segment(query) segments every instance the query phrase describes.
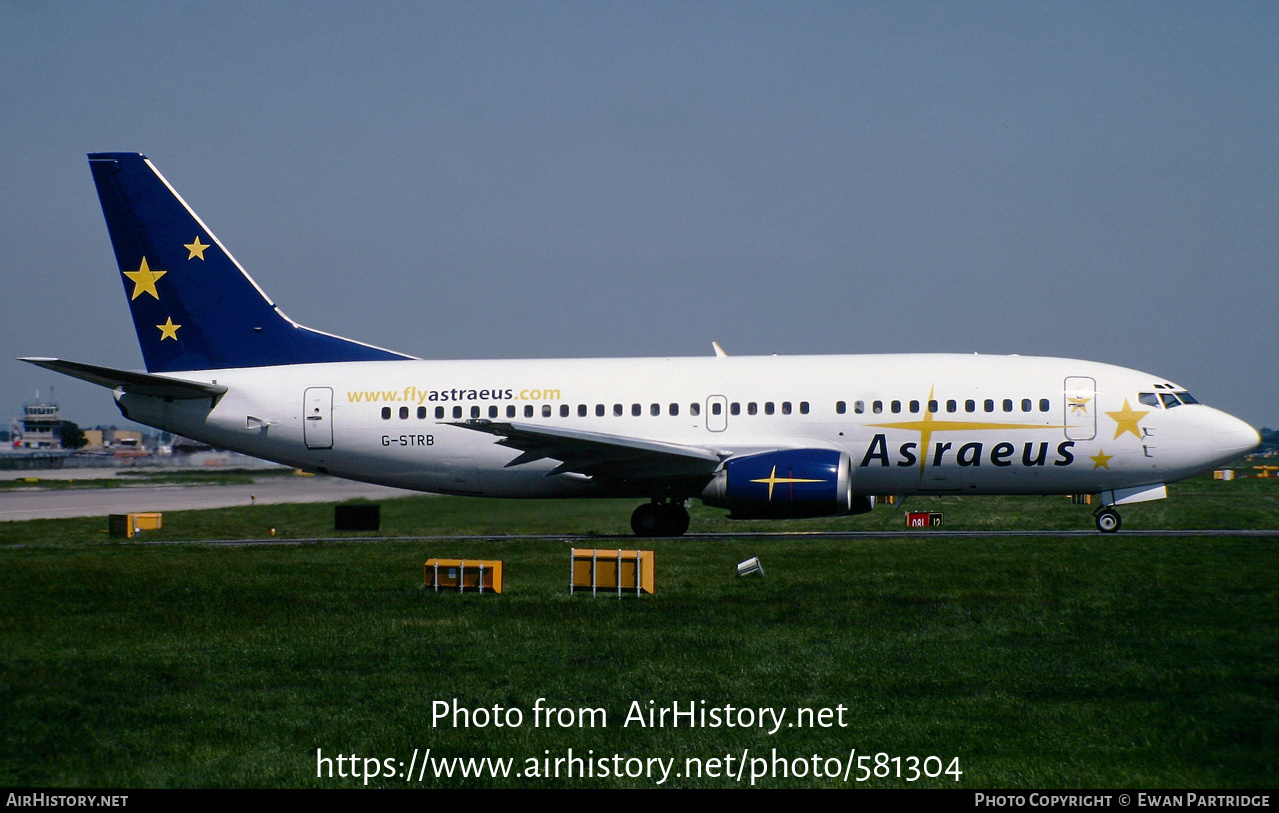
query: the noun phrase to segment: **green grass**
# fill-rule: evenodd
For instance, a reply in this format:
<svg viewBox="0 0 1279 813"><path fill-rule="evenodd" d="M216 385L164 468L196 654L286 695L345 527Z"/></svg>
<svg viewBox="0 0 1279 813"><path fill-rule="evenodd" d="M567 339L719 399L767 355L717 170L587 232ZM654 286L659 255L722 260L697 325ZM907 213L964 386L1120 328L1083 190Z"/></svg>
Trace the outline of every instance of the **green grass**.
<svg viewBox="0 0 1279 813"><path fill-rule="evenodd" d="M362 781L316 776L316 753L409 761L415 747L442 756L515 758L576 755L677 758L735 755L846 758L847 753L959 757L961 781L874 779L868 787L1274 787L1279 773L1279 560L1274 539L1127 536L952 538L926 533L846 541L794 538L645 541L658 555L658 595L637 600L567 595L568 542L447 538L512 531L622 534L633 502L517 502L422 497L383 502L383 535L438 534L442 539L238 547L107 542L104 519L7 523L0 530L9 547L0 551L0 785L79 787L346 787ZM1196 480L1173 489L1172 500L1124 508L1125 528L1279 527L1279 482ZM757 707L846 707L843 729L623 728L630 704L650 701ZM165 528L147 539L264 538L333 536L331 505L294 505L165 514ZM908 501L910 510L944 510L947 527L1091 528L1089 511L1062 498L945 499ZM422 563L430 556L501 558L508 588L503 596L437 594L421 589ZM463 707L516 707L525 713L519 728L432 726L432 701L456 698ZM693 529L901 528L900 510L831 521L742 525L698 509ZM427 779L421 786L649 787L649 779ZM540 696L551 706L605 708L606 729L533 727L531 708ZM761 780L770 787L840 786L841 781L809 777ZM738 579L733 564L760 555L768 576ZM667 785L735 786L734 779L681 779Z"/></svg>

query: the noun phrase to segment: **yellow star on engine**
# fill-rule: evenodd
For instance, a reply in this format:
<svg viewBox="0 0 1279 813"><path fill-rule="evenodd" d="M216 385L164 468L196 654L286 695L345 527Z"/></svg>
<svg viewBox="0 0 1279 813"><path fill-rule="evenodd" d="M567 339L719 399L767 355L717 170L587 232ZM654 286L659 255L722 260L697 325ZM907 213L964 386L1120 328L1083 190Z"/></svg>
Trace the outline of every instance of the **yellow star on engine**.
<svg viewBox="0 0 1279 813"><path fill-rule="evenodd" d="M1123 433L1130 432L1139 439L1142 437L1138 424L1149 412L1148 410L1142 411L1133 410L1130 406L1128 401L1125 397L1122 410L1113 412L1105 412L1109 417L1116 421L1117 425L1114 437L1118 438Z"/></svg>
<svg viewBox="0 0 1279 813"><path fill-rule="evenodd" d="M143 293L147 293L159 300L158 292L156 288L156 281L167 273L163 270L153 271L148 267L147 259L143 256L139 271L131 272L121 272L136 284L130 297L131 301L135 300Z"/></svg>
<svg viewBox="0 0 1279 813"><path fill-rule="evenodd" d="M1090 459L1094 461L1094 470L1101 468L1109 469L1108 461L1112 459L1113 455L1106 455L1103 450L1099 450L1098 454L1094 456L1090 456Z"/></svg>
<svg viewBox="0 0 1279 813"><path fill-rule="evenodd" d="M168 339L176 340L176 335L177 331L182 325L173 323L171 317L167 317L166 323L155 326L161 331L161 341Z"/></svg>
<svg viewBox="0 0 1279 813"><path fill-rule="evenodd" d="M816 479L788 478L780 478L776 476L776 465L774 465L768 478L764 478L751 480L752 483L766 483L769 488L769 500L771 501L773 494L773 489L776 484L802 483L812 483L825 482L824 480Z"/></svg>
<svg viewBox="0 0 1279 813"><path fill-rule="evenodd" d="M201 244L198 234L192 244L183 244L189 251L188 260L197 258L203 261L205 259L203 255L204 250L208 248L209 244Z"/></svg>

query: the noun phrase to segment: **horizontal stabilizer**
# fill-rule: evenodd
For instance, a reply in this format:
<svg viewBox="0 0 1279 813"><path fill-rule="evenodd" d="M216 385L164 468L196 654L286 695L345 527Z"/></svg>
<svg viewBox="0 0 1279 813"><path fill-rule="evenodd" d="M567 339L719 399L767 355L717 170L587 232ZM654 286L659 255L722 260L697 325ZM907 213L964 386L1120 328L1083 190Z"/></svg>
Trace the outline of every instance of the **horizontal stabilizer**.
<svg viewBox="0 0 1279 813"><path fill-rule="evenodd" d="M122 370L53 358L27 357L20 360L79 379L113 389L120 389L133 394L178 399L191 399L217 397L227 392L227 386L210 383L181 380L159 375Z"/></svg>

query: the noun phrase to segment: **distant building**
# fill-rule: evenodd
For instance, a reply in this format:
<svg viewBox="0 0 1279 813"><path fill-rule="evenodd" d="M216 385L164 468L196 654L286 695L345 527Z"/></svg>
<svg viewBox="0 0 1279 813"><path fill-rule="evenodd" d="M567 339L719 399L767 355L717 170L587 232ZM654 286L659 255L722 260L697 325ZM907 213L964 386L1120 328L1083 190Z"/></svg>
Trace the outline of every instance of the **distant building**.
<svg viewBox="0 0 1279 813"><path fill-rule="evenodd" d="M24 414L22 420L21 441L14 444L16 448L55 450L62 450L61 429L62 421L57 403L42 402L37 391L35 401L24 404Z"/></svg>

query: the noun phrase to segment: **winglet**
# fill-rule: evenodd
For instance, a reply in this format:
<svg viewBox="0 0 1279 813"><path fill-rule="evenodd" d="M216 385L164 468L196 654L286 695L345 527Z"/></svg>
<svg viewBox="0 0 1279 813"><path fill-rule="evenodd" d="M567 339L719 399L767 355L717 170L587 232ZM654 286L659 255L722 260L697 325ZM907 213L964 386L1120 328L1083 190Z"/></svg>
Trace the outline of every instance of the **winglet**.
<svg viewBox="0 0 1279 813"><path fill-rule="evenodd" d="M320 362L406 359L412 357L306 328L287 318L255 283L144 155L133 153L95 153L89 160L147 370L152 373Z"/></svg>
<svg viewBox="0 0 1279 813"><path fill-rule="evenodd" d="M727 357L727 354L716 340L712 342L713 347L716 357Z"/></svg>

